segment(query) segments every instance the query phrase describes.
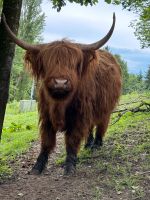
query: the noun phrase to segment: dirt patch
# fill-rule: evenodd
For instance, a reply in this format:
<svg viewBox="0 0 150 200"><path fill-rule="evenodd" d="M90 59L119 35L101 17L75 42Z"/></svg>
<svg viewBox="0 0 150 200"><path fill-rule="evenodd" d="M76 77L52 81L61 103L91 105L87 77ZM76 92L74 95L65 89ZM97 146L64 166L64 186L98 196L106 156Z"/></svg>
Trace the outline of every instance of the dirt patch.
<svg viewBox="0 0 150 200"><path fill-rule="evenodd" d="M28 152L15 160L11 165L14 170L14 177L0 185L0 199L7 200L21 199L24 200L38 200L42 199L47 200L98 200L117 200L121 199L126 200L142 200L150 200L149 189L149 173L147 169L140 166L146 167L147 165L142 165L142 162L146 162L148 154L141 156L143 153L136 156L137 151L134 155L130 154L132 149L139 141L137 134L137 132L125 132L120 138L118 137L112 141L112 139L106 139L105 143L101 150L90 153L81 153L79 161L77 165L77 172L75 176L71 177L67 177L63 176L63 168L61 164L56 164L56 160L61 156L64 146L63 135L58 135L57 140L57 146L54 153L50 156L47 168L40 176L30 175L28 173L32 167L36 159L40 149L39 143L35 142ZM137 140L132 141L136 136ZM139 136L141 134L139 130Z"/></svg>
<svg viewBox="0 0 150 200"><path fill-rule="evenodd" d="M8 180L4 183L0 185L0 199L6 200L13 199L26 199L26 200L30 199L34 200L41 199L55 199L59 200L60 199L64 200L69 199L93 199L93 195L90 192L91 185L91 181L88 176L87 172L82 171L78 171L76 175L72 177L67 177L63 176L63 167L55 163L55 159L57 159L61 153L63 144L63 136L57 138L57 147L49 159L49 163L46 170L42 174L38 176L29 175L28 173L32 167L36 159L39 152L40 148L39 144L37 142L33 144L32 148L30 148L28 152L15 160L11 164L14 171L13 177L8 181Z"/></svg>

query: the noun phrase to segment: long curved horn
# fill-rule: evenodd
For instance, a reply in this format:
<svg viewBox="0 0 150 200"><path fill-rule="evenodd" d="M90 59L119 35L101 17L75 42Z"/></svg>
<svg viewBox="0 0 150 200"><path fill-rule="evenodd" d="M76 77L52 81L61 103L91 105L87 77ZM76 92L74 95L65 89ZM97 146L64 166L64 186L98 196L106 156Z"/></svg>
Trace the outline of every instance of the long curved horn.
<svg viewBox="0 0 150 200"><path fill-rule="evenodd" d="M7 32L10 37L14 43L15 43L22 48L26 50L34 51L38 51L41 49L39 47L35 45L31 45L26 42L21 40L16 37L16 36L11 30L8 25L6 21L5 15L3 13L2 15L2 20L6 29Z"/></svg>
<svg viewBox="0 0 150 200"><path fill-rule="evenodd" d="M90 44L79 44L78 42L78 44L82 50L96 50L103 46L110 38L114 30L116 19L115 13L113 13L113 22L111 27L108 33L107 33L105 37L104 37L100 40L94 43Z"/></svg>

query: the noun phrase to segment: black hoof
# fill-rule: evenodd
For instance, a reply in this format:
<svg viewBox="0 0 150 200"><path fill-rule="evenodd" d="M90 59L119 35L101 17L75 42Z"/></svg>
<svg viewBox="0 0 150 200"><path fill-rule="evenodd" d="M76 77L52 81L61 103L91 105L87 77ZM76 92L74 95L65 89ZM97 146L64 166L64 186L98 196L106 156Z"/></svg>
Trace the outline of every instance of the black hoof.
<svg viewBox="0 0 150 200"><path fill-rule="evenodd" d="M91 147L92 150L97 149L98 150L99 149L103 146L103 142L101 140L97 141L97 139Z"/></svg>
<svg viewBox="0 0 150 200"><path fill-rule="evenodd" d="M101 146L94 144L93 145L91 148L91 150L97 150L101 148Z"/></svg>
<svg viewBox="0 0 150 200"><path fill-rule="evenodd" d="M65 166L64 172L64 176L71 176L76 174L76 170L75 166L71 165L67 165L69 166Z"/></svg>
<svg viewBox="0 0 150 200"><path fill-rule="evenodd" d="M76 165L77 159L76 155L68 155L66 159L66 161L64 167L64 175L75 175L76 171Z"/></svg>
<svg viewBox="0 0 150 200"><path fill-rule="evenodd" d="M40 153L35 164L29 174L33 175L37 175L41 174L43 170L44 170L48 160L48 153Z"/></svg>
<svg viewBox="0 0 150 200"><path fill-rule="evenodd" d="M91 149L94 144L93 143L92 141L91 143L89 143L85 144L84 148L87 149Z"/></svg>
<svg viewBox="0 0 150 200"><path fill-rule="evenodd" d="M88 137L87 142L84 147L86 149L91 149L92 145L93 147L94 140L93 133L91 132Z"/></svg>
<svg viewBox="0 0 150 200"><path fill-rule="evenodd" d="M37 161L30 172L31 175L37 175L41 174L43 170L44 170L46 165L44 164L46 163L40 162Z"/></svg>
<svg viewBox="0 0 150 200"><path fill-rule="evenodd" d="M32 168L32 170L27 174L32 175L40 175L41 173L42 172L37 169Z"/></svg>

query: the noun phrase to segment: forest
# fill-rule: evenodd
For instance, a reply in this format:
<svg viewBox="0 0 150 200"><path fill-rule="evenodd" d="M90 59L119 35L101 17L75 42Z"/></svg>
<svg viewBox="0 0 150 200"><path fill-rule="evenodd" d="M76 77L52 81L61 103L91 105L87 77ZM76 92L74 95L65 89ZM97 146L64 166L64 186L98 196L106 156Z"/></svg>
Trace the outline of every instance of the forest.
<svg viewBox="0 0 150 200"><path fill-rule="evenodd" d="M121 55L112 53L111 46L105 46L102 49L110 53L115 57L121 68L122 74L122 90L120 99L117 107L112 113L111 119L108 128L103 147L94 151L85 149L82 143L77 162L78 173L73 177L63 177L63 167L65 160L65 152L63 134L57 134L58 140L57 148L49 159L50 161L46 169L43 174L39 176L29 175L30 168L32 168L40 148L38 124L38 111L35 109L29 112L20 112L20 100L37 100L36 87L36 80L30 76L24 67L24 58L25 50L12 43L9 37L5 34L3 25L0 19L0 137L0 199L56 199L95 200L118 199L133 200L138 199L149 200L149 188L150 141L150 62L145 73L140 72L137 74L130 73L128 63ZM31 44L39 44L44 41L43 34L46 16L42 7L43 0L15 0L11 1L5 0L0 0L0 16L3 11L15 35L18 31L18 38L19 38ZM116 0L104 0L105 4L121 5L123 9L135 13L138 17L130 25L134 30L134 35L140 42L141 48L150 48L150 4L148 0L136 0L132 1ZM51 6L59 12L69 3L76 3L82 6L92 6L98 3L98 0L70 0L66 1L62 0L48 0L50 10Z"/></svg>

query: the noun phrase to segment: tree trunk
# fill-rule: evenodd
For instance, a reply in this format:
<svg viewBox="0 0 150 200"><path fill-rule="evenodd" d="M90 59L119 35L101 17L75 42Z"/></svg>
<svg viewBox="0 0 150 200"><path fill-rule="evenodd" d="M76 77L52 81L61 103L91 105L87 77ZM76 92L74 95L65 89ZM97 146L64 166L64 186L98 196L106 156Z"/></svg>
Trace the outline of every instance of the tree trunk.
<svg viewBox="0 0 150 200"><path fill-rule="evenodd" d="M3 123L5 114L6 106L8 100L9 90L10 76L12 64L13 59L15 50L15 45L10 39L7 34L3 25L3 23L0 23L0 139L1 139ZM2 12L4 13L9 26L10 26L11 30L16 34L18 31L20 15L21 12L22 0L4 0L3 3L3 10Z"/></svg>

